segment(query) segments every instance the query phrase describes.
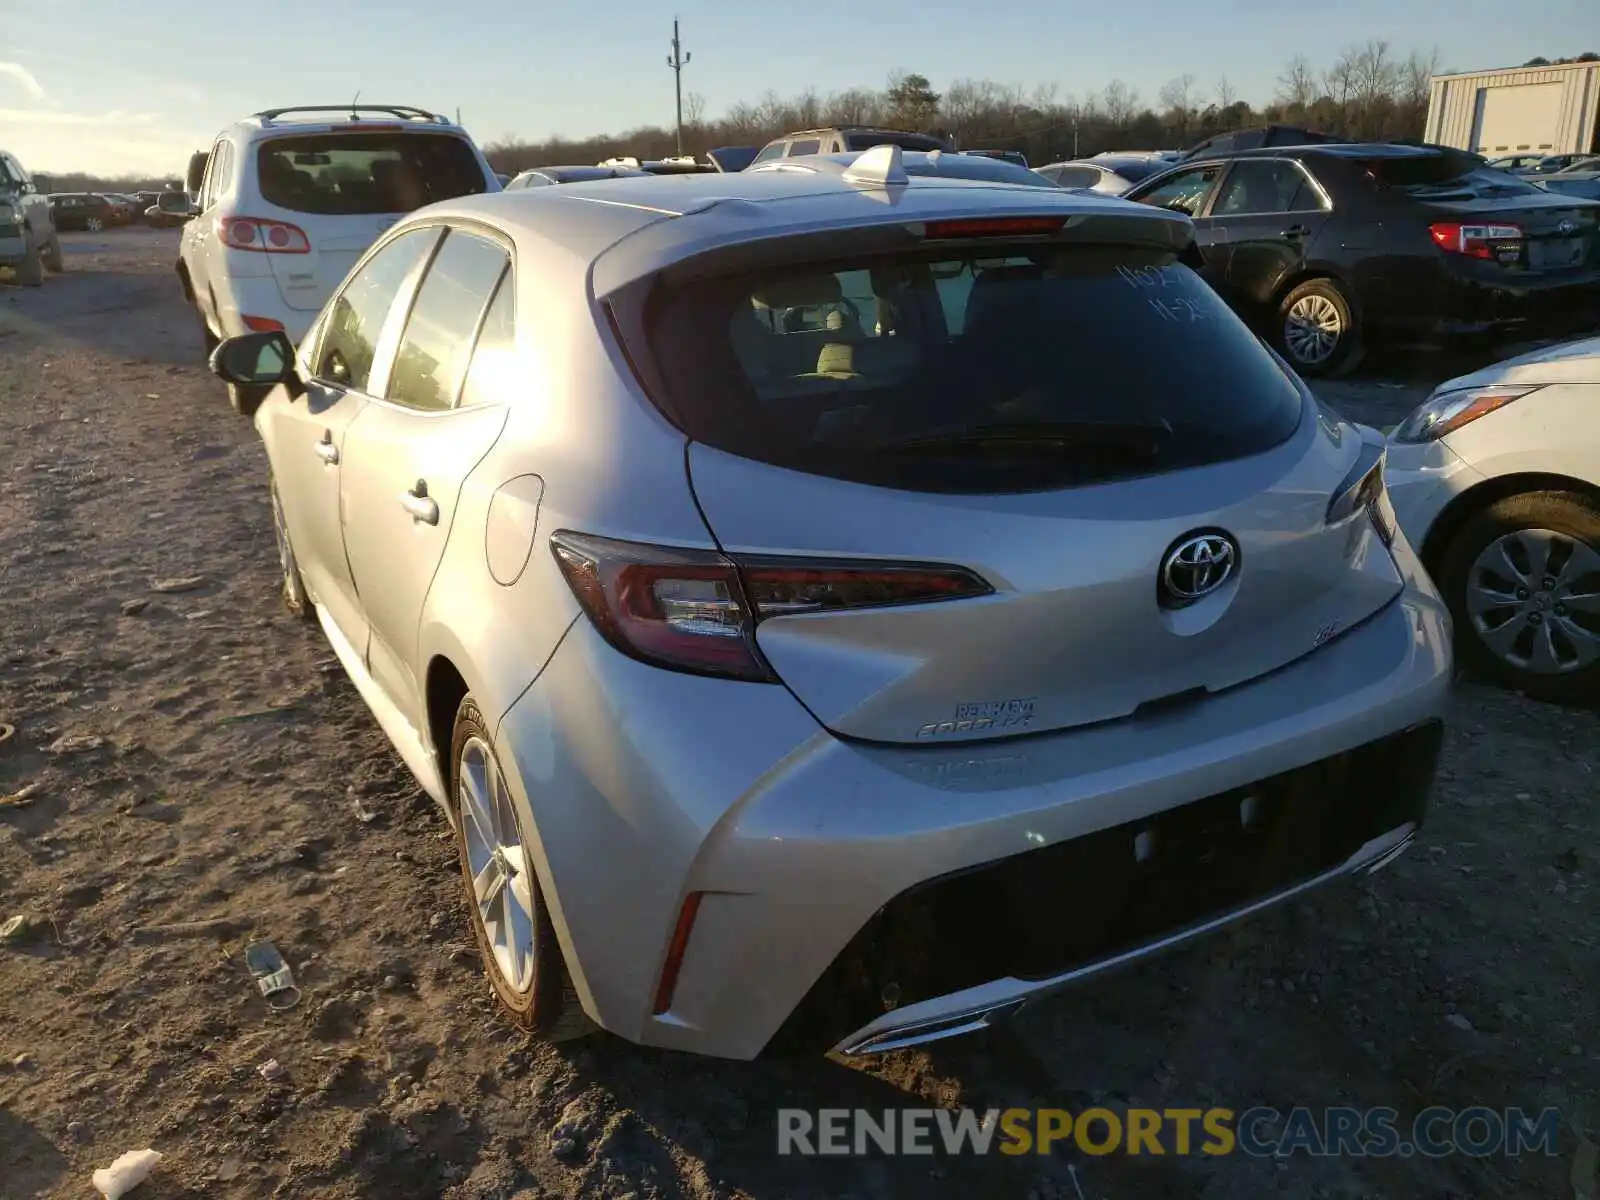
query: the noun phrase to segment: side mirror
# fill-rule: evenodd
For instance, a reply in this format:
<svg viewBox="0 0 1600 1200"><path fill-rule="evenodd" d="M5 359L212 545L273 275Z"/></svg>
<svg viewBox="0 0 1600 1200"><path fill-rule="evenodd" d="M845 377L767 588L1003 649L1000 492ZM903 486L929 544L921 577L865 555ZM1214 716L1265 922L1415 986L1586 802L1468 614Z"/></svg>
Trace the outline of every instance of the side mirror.
<svg viewBox="0 0 1600 1200"><path fill-rule="evenodd" d="M282 331L250 333L225 339L219 343L210 356L209 367L214 374L228 383L242 386L263 387L281 383L289 384L293 394L298 395L302 390L295 367L293 345Z"/></svg>

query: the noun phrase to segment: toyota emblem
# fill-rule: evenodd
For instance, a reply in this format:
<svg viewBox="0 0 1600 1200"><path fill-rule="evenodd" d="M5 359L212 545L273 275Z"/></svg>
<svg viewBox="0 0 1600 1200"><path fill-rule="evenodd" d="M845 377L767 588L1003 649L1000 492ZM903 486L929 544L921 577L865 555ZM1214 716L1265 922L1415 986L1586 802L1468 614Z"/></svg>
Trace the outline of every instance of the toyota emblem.
<svg viewBox="0 0 1600 1200"><path fill-rule="evenodd" d="M1224 533L1206 533L1187 537L1181 540L1167 553L1161 569L1161 584L1171 598L1184 604L1198 600L1218 590L1231 578L1237 567L1239 556L1235 542Z"/></svg>
<svg viewBox="0 0 1600 1200"><path fill-rule="evenodd" d="M1577 226L1576 222L1570 219L1562 219L1557 226L1557 232L1562 235L1569 235L1576 232Z"/></svg>

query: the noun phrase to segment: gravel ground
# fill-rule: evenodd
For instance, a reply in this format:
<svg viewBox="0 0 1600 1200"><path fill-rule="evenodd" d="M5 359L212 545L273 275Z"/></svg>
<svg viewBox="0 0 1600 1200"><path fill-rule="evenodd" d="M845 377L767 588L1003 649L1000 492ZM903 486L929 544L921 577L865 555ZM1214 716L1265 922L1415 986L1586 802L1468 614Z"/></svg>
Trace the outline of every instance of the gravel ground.
<svg viewBox="0 0 1600 1200"><path fill-rule="evenodd" d="M0 285L0 719L16 728L0 747L0 909L23 926L0 940L0 1197L83 1197L92 1171L129 1149L152 1146L166 1157L136 1197L753 1197L1341 1197L1567 1197L1581 1137L1600 1141L1600 849L1600 716L1461 683L1430 826L1413 852L1373 879L1327 891L1195 948L1074 992L984 1036L870 1062L724 1063L636 1049L606 1037L551 1049L497 1022L472 950L445 825L399 764L320 637L279 610L261 448L201 366L198 336L171 272L176 234L132 230L68 238L68 272L35 291ZM1556 1158L1079 1157L806 1160L776 1157L776 1108L1049 1105L1078 1110L1091 1103L1234 1108L1331 1104L1559 1107L1565 1116ZM1383 364L1324 393L1355 418L1386 425L1462 363L1420 359ZM305 998L288 1013L267 1010L241 961L247 937L273 938L299 974ZM235 923L198 931L165 927L197 920Z"/></svg>

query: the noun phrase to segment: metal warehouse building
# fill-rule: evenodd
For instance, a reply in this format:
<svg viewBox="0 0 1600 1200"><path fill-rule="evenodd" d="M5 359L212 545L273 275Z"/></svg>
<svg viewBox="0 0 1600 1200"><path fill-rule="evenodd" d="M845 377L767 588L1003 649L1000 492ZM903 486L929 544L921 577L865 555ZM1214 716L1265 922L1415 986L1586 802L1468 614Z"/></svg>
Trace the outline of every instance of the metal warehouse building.
<svg viewBox="0 0 1600 1200"><path fill-rule="evenodd" d="M1424 140L1491 156L1520 153L1600 153L1600 62L1572 63L1434 76Z"/></svg>

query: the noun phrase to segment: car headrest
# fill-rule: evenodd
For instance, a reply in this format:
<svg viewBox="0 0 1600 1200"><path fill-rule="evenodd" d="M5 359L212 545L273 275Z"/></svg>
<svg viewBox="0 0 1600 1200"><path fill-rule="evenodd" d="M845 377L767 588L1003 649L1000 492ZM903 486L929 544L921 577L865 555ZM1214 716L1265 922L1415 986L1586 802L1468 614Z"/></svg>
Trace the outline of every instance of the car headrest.
<svg viewBox="0 0 1600 1200"><path fill-rule="evenodd" d="M759 306L776 309L808 307L837 303L843 296L837 276L828 273L777 281L763 286L754 293L752 297Z"/></svg>

